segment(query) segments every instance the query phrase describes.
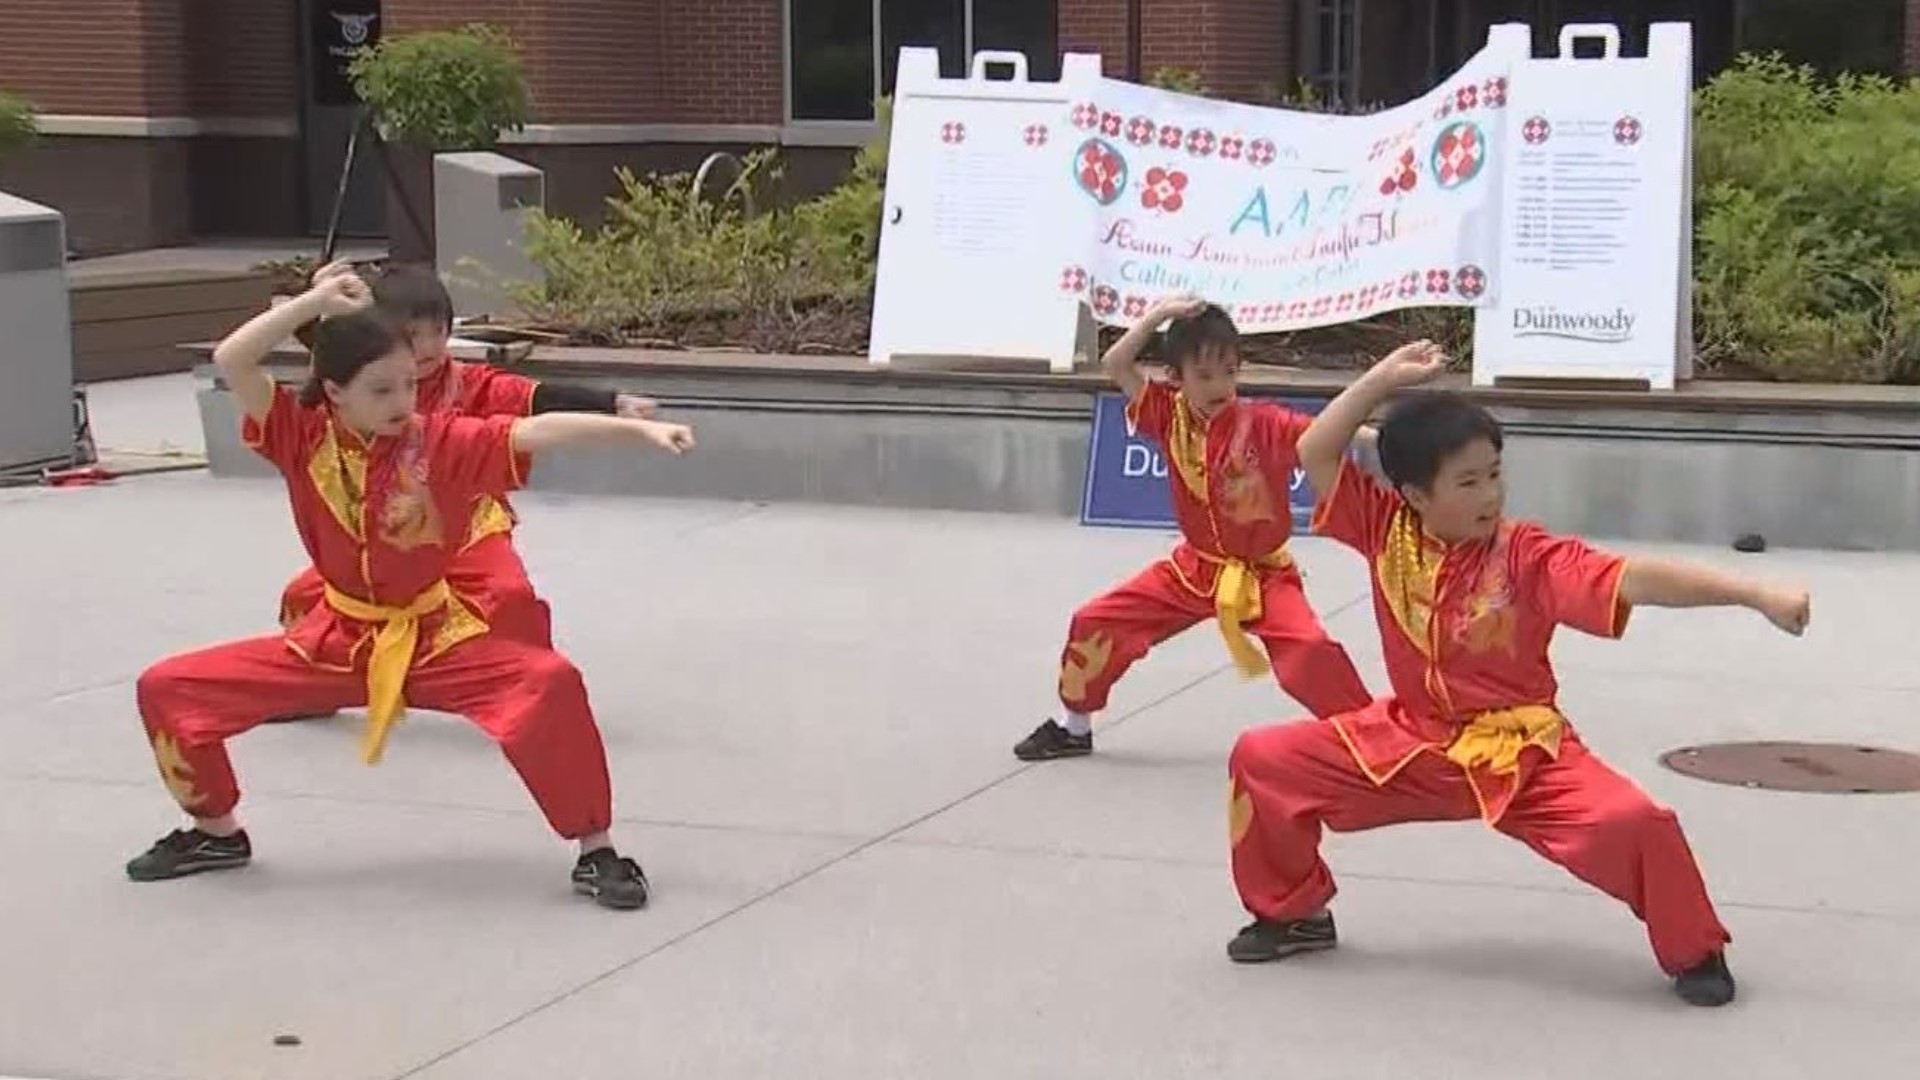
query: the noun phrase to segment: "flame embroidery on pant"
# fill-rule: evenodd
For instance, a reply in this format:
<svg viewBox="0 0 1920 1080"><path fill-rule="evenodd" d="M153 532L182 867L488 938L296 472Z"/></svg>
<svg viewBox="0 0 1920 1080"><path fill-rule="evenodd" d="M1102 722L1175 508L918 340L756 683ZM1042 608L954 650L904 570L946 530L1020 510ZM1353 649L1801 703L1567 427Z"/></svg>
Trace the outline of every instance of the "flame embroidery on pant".
<svg viewBox="0 0 1920 1080"><path fill-rule="evenodd" d="M172 735L161 730L153 735L152 745L157 765L168 790L183 809L190 811L199 806L203 797L194 783L195 771Z"/></svg>
<svg viewBox="0 0 1920 1080"><path fill-rule="evenodd" d="M1113 651L1113 641L1109 634L1103 631L1094 634L1084 642L1070 642L1067 649L1068 658L1062 665L1059 678L1060 697L1071 705L1084 700L1089 683L1098 678L1108 665Z"/></svg>
<svg viewBox="0 0 1920 1080"><path fill-rule="evenodd" d="M1250 830L1254 814L1254 809L1249 792L1239 788L1238 783L1231 783L1229 790L1229 824L1230 846L1237 848Z"/></svg>

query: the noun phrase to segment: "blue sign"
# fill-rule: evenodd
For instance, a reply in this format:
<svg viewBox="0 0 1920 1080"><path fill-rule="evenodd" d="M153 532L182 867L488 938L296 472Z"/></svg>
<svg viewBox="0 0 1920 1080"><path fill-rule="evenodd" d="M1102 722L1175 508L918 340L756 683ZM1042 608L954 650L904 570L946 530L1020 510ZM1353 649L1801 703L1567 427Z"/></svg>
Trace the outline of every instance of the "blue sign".
<svg viewBox="0 0 1920 1080"><path fill-rule="evenodd" d="M1127 430L1125 395L1105 392L1096 397L1080 515L1082 525L1130 527L1177 530L1169 484L1169 465L1156 442ZM1296 530L1307 530L1316 499L1302 469L1294 469L1289 498ZM1309 415L1317 414L1325 403L1319 400L1280 398L1279 402Z"/></svg>

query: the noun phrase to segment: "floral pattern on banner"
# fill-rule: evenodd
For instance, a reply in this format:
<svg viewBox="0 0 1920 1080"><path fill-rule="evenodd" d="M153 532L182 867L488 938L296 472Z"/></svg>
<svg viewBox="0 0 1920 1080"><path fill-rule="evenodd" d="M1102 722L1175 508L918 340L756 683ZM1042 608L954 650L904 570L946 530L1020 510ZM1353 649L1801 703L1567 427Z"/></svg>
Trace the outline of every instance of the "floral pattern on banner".
<svg viewBox="0 0 1920 1080"><path fill-rule="evenodd" d="M1191 291L1225 307L1247 332L1279 332L1361 319L1399 308L1423 305L1477 306L1492 301L1496 283L1484 268L1498 265L1491 205L1497 194L1493 168L1504 126L1494 111L1508 105L1506 65L1484 50L1435 90L1404 106L1365 116L1310 114L1203 99L1110 79L1099 80L1090 99L1068 106L1062 118L1083 135L1074 159L1074 181L1095 206L1093 235L1085 251L1062 271L1061 290L1084 296L1100 322L1128 326L1165 295ZM1631 128L1629 116L1615 126L1623 145Z"/></svg>

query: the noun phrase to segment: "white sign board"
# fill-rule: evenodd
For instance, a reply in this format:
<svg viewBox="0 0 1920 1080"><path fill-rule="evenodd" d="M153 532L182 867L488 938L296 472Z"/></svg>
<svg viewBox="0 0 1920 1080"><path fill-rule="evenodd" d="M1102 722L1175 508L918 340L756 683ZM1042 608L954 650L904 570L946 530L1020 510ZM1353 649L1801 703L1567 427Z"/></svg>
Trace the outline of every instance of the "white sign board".
<svg viewBox="0 0 1920 1080"><path fill-rule="evenodd" d="M1098 95L1073 107L1074 156L1070 181L1097 208L1096 245L1088 260L1067 265L1064 280L1079 281L1097 320L1130 326L1158 297L1192 291L1227 309L1243 333L1271 333L1342 323L1396 309L1420 306L1482 306L1499 290L1497 216L1512 39L1499 48L1491 43L1444 82L1413 102L1362 117L1319 114L1209 100L1116 80L1100 79Z"/></svg>
<svg viewBox="0 0 1920 1080"><path fill-rule="evenodd" d="M1066 55L1059 83L1028 82L1024 56L983 52L968 79L940 79L935 49L903 48L899 66L870 348L876 366L903 355L1045 359L1055 371L1072 369L1086 319L1130 326L1158 296L1191 290L1227 308L1244 334L1283 332L1358 320L1414 305L1476 308L1473 379L1618 379L1666 390L1691 373L1691 27L1685 23L1654 23L1647 58L1622 58L1613 26L1565 27L1557 57L1534 59L1527 25L1492 26L1485 49L1418 100L1371 116L1335 116L1214 101L1101 77L1098 56ZM1601 59L1574 59L1573 43L1598 36L1606 47ZM1012 81L984 78L989 63L1014 65Z"/></svg>
<svg viewBox="0 0 1920 1080"><path fill-rule="evenodd" d="M1691 32L1688 23L1658 23L1651 26L1646 58L1620 57L1618 31L1612 26L1573 25L1562 29L1557 58L1519 60L1512 70L1501 209L1500 296L1476 315L1473 366L1474 384L1489 385L1500 379L1590 379L1644 381L1653 389L1672 389L1677 376L1691 373ZM1598 36L1605 43L1603 58L1574 59L1574 42Z"/></svg>
<svg viewBox="0 0 1920 1080"><path fill-rule="evenodd" d="M1071 133L1060 126L1072 99L1090 94L1100 72L1098 56L1066 55L1059 83L1030 82L1022 54L978 53L968 79L941 79L936 49L908 47L901 50L896 83L869 352L872 364L883 366L902 355L1045 359L1054 371L1072 370L1080 319L1079 298L1058 288L1062 255L1092 231L1092 206L1061 181L1069 160L1060 147ZM989 64L1012 65L1012 80L986 78Z"/></svg>

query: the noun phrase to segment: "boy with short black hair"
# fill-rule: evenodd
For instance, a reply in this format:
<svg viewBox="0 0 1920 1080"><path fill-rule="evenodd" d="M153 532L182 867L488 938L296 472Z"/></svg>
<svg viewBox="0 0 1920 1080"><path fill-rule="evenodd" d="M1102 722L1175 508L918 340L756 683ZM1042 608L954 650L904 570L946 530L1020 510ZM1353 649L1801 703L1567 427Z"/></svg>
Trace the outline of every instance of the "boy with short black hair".
<svg viewBox="0 0 1920 1080"><path fill-rule="evenodd" d="M1105 707L1111 686L1153 646L1211 616L1215 619L1241 675L1254 678L1270 667L1284 692L1319 716L1359 708L1371 698L1343 648L1329 637L1306 599L1299 572L1286 545L1294 527L1289 495L1297 462L1295 445L1309 418L1277 402L1239 399L1239 334L1225 310L1192 297L1172 297L1156 304L1104 354L1102 367L1126 395L1128 427L1151 438L1166 455L1173 506L1183 538L1170 555L1074 612L1060 663L1058 689L1065 722L1049 718L1015 747L1015 755L1030 762L1092 753L1091 714ZM1140 357L1161 324L1170 322L1160 351L1172 375L1166 382L1147 378ZM1266 646L1266 656L1247 638L1250 632Z"/></svg>
<svg viewBox="0 0 1920 1080"><path fill-rule="evenodd" d="M1504 515L1501 426L1486 411L1454 394L1428 393L1396 402L1379 427L1378 452L1390 488L1341 457L1355 429L1393 394L1437 377L1446 365L1437 347L1418 341L1389 355L1333 401L1299 440L1300 459L1320 498L1313 530L1354 548L1369 561L1374 605L1393 693L1349 713L1250 729L1239 738L1229 761L1232 873L1243 904L1255 917L1227 947L1233 961L1260 962L1335 945L1336 935L1327 905L1337 890L1318 849L1322 827L1348 832L1404 822L1481 819L1629 906L1645 922L1656 959L1684 1000L1695 1005L1725 1005L1736 992L1723 950L1729 942L1675 815L1590 752L1561 712L1548 646L1559 625L1611 639L1622 635L1632 607L1746 606L1793 635L1804 633L1811 609L1806 591L1758 584L1698 565L1648 557L1623 558Z"/></svg>

